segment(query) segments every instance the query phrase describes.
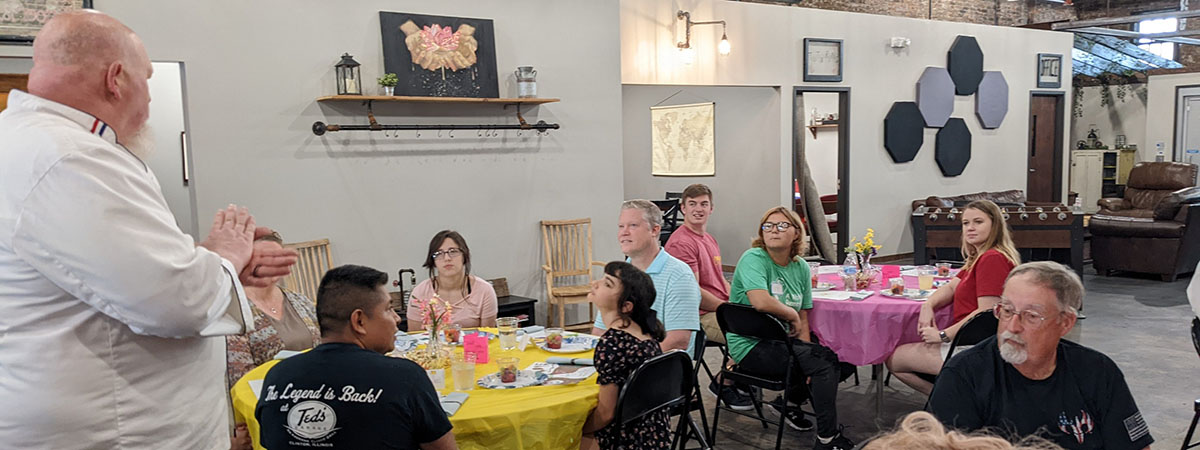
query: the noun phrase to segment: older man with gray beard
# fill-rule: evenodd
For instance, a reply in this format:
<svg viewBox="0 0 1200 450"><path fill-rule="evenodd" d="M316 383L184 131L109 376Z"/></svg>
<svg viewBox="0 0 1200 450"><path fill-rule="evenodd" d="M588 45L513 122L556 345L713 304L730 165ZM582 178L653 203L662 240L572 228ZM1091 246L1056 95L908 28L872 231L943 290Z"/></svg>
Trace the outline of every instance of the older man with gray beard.
<svg viewBox="0 0 1200 450"><path fill-rule="evenodd" d="M1088 449L1101 448L1116 450L1148 449L1153 440L1120 370L1112 360L1100 352L1063 339L1075 325L1084 290L1078 275L1060 264L1051 262L1032 262L1015 267L1008 275L1000 301L992 311L999 320L997 335L955 356L947 362L938 378L929 401L929 410L948 426L966 430L992 428L1004 435L1026 436L1038 434L1068 449Z"/></svg>

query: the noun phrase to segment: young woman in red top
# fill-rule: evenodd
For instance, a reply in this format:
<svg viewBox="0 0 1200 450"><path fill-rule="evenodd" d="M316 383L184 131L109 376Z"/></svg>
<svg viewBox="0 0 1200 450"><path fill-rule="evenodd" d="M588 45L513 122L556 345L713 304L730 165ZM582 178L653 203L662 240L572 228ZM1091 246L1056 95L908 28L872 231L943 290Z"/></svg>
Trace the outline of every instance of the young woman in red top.
<svg viewBox="0 0 1200 450"><path fill-rule="evenodd" d="M962 253L966 260L964 267L951 281L936 290L922 306L917 325L917 330L923 342L904 344L896 349L886 363L890 371L900 380L911 387L928 395L932 389L932 382L918 374L936 375L940 371L951 341L966 321L977 313L991 311L998 302L1008 274L1020 261L1001 211L997 205L987 200L977 200L967 205L962 214ZM940 330L935 322L935 311L947 305L952 305L953 325Z"/></svg>

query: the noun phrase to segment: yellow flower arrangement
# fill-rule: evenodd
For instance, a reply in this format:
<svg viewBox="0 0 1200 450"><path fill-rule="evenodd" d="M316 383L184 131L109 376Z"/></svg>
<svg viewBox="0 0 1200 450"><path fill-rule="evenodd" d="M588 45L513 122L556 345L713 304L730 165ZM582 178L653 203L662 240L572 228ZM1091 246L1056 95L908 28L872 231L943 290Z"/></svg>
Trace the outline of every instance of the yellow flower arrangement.
<svg viewBox="0 0 1200 450"><path fill-rule="evenodd" d="M857 289L865 289L870 285L875 276L877 271L870 266L870 258L876 255L881 246L874 243L874 229L868 228L861 242L852 236L850 245L845 249L847 253L852 253L855 266L858 269L854 276Z"/></svg>

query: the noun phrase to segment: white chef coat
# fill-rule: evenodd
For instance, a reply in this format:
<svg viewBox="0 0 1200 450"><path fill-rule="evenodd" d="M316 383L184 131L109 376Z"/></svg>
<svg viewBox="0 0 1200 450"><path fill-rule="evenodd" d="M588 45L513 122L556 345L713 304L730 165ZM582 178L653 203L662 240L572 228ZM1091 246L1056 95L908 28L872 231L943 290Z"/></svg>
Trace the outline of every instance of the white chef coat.
<svg viewBox="0 0 1200 450"><path fill-rule="evenodd" d="M115 132L91 114L14 89L0 118L0 447L27 449L202 449L229 448L228 392L225 386L225 334L241 333L253 320L234 266L217 254L195 244L177 226L154 175L144 163L116 142Z"/></svg>

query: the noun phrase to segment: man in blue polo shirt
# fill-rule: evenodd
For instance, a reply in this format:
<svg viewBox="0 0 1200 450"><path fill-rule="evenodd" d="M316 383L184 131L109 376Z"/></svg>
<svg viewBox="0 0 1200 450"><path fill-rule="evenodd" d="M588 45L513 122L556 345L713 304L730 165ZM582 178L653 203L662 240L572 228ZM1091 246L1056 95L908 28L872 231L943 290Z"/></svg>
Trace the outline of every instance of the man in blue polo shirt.
<svg viewBox="0 0 1200 450"><path fill-rule="evenodd" d="M660 247L658 238L662 225L662 212L657 206L647 200L637 199L627 201L622 204L618 225L618 240L622 251L627 257L627 261L648 274L654 282L657 296L652 307L665 327L666 337L661 344L662 350L684 349L691 353L693 332L700 329L699 313L700 295L699 286L693 273L687 264L672 256ZM599 315L594 323L593 334L598 336L603 334L606 327Z"/></svg>

